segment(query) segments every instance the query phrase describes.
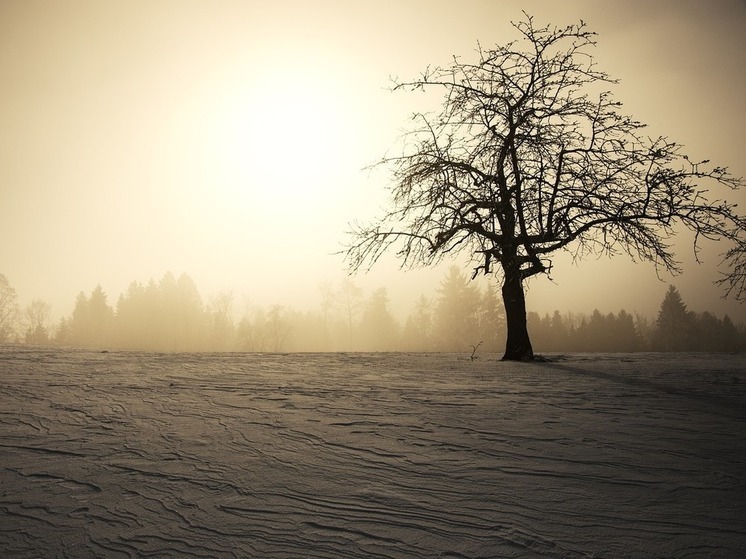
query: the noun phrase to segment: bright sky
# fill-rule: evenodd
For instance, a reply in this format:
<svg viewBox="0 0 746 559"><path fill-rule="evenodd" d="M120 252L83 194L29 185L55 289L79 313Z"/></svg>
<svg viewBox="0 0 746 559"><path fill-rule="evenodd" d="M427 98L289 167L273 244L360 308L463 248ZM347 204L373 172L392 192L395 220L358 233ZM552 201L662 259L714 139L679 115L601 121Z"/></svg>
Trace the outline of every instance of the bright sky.
<svg viewBox="0 0 746 559"><path fill-rule="evenodd" d="M651 125L651 135L665 134L686 145L691 155L729 165L735 174L745 176L746 114L746 3L742 0L595 0L555 1L433 0L369 1L131 0L126 2L1 0L0 17L0 270L17 290L22 306L38 297L53 303L55 319L70 313L77 293L102 285L113 305L132 280L158 279L167 271L190 274L205 299L225 289L258 305L280 303L301 309L317 307L319 283L339 281L346 274L338 252L349 221L372 219L386 202L385 177L361 170L391 147L410 113L420 107L424 96L388 92L389 76L414 77L429 64L448 64L453 54L469 58L478 44L492 45L516 38L508 24L526 10L542 22L564 25L583 19L599 34L595 58L600 68L623 81L615 91L629 113ZM543 278L532 282L527 296L530 310L655 312L666 289L650 266L619 258L612 261L555 262L554 284ZM401 272L393 258L354 280L368 292L385 284L400 312L408 312L411 298L433 294L445 270ZM685 276L673 279L691 309L725 312L746 321L746 307L722 302L712 283L718 258L708 255L703 269L687 265ZM689 248L679 254L689 260Z"/></svg>

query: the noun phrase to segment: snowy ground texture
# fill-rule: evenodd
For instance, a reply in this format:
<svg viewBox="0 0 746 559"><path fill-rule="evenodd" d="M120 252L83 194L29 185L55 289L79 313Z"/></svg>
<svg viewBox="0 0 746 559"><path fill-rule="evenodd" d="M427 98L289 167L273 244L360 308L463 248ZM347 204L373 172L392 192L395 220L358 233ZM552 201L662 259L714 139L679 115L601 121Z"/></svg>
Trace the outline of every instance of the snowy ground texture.
<svg viewBox="0 0 746 559"><path fill-rule="evenodd" d="M489 355L473 361L465 354L155 354L29 349L0 347L0 557L408 558L573 557L746 557L746 356L689 354L567 355L548 363L504 363Z"/></svg>

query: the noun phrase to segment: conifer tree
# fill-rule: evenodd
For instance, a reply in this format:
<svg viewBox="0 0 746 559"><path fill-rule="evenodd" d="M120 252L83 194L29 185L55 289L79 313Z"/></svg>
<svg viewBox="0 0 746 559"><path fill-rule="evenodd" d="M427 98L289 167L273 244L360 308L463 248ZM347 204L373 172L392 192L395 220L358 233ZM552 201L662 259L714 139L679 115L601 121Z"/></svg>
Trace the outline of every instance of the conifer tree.
<svg viewBox="0 0 746 559"><path fill-rule="evenodd" d="M688 311L679 292L674 286L670 285L661 304L657 318L654 336L653 349L661 351L680 351L694 349L692 336L694 323L692 313Z"/></svg>

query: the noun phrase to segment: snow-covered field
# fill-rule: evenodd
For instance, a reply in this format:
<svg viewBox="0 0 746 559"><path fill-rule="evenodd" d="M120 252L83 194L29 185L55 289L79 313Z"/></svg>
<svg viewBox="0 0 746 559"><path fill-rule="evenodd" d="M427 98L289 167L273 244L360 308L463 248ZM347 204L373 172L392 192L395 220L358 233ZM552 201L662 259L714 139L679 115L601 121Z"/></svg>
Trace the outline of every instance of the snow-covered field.
<svg viewBox="0 0 746 559"><path fill-rule="evenodd" d="M466 354L191 354L108 353L0 347L0 557L227 557L286 558L669 557L746 557L746 356L689 354L567 355L547 363L504 363L487 354L472 362Z"/></svg>

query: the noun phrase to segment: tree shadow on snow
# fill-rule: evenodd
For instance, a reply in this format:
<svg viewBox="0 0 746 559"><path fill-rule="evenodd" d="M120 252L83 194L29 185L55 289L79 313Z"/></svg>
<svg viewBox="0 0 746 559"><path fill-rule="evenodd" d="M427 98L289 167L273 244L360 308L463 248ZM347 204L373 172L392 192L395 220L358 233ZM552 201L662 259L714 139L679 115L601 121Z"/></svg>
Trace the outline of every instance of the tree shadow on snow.
<svg viewBox="0 0 746 559"><path fill-rule="evenodd" d="M555 358L547 358L537 361L537 365L544 369L550 369L574 376L585 378L593 378L660 394L664 394L693 401L714 408L709 411L734 418L746 422L746 398L742 389L730 394L719 394L705 391L708 387L726 384L734 386L742 385L742 379L734 375L723 378L713 378L711 382L699 384L704 390L699 390L691 386L686 386L663 382L650 378L646 378L644 372L631 372L634 376L628 375L623 372L601 370L597 367L589 368L574 366L570 363L558 361L562 356ZM687 381L691 381L692 377L687 375ZM699 373L688 373L692 375Z"/></svg>

